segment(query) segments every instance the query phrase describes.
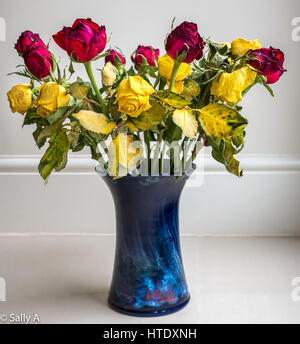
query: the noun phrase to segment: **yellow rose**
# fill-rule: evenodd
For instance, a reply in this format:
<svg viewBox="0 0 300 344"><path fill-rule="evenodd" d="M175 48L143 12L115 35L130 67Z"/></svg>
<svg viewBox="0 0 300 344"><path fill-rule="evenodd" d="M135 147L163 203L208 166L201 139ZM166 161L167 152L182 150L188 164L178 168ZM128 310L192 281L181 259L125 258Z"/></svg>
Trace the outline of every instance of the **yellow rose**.
<svg viewBox="0 0 300 344"><path fill-rule="evenodd" d="M13 113L17 112L23 115L25 114L32 105L33 101L32 98L32 94L31 85L27 84L21 84L13 87L7 94L10 105L11 110Z"/></svg>
<svg viewBox="0 0 300 344"><path fill-rule="evenodd" d="M163 56L158 58L158 65L159 73L162 77L166 79L168 86L170 85L170 81L173 68L174 64L174 60L167 54ZM173 91L177 93L182 93L183 89L183 81L191 72L192 68L186 63L181 63L177 74L174 86Z"/></svg>
<svg viewBox="0 0 300 344"><path fill-rule="evenodd" d="M231 50L233 55L239 57L244 55L250 50L254 50L259 49L261 48L261 44L257 41L259 40L249 41L247 40L242 38L238 38L231 42Z"/></svg>
<svg viewBox="0 0 300 344"><path fill-rule="evenodd" d="M116 98L116 102L118 102L118 111L123 112L132 117L137 117L143 112L149 109L151 106L149 102L149 95L150 95L156 92L149 83L139 76L131 76L128 78L123 80L120 84L118 88Z"/></svg>
<svg viewBox="0 0 300 344"><path fill-rule="evenodd" d="M111 62L107 62L102 70L102 82L103 86L112 86L116 79L117 73L118 73L116 68L115 68Z"/></svg>
<svg viewBox="0 0 300 344"><path fill-rule="evenodd" d="M37 107L37 112L42 116L44 116L51 113L56 112L57 108L63 107L68 105L70 100L70 95L67 93L65 88L55 82L47 82L42 85L39 90L39 95L36 101Z"/></svg>
<svg viewBox="0 0 300 344"><path fill-rule="evenodd" d="M253 84L255 80L257 73L248 67L243 67L231 73L222 73L220 77L214 80L210 89L211 93L215 98L226 102L230 105L234 104L242 99L242 93L245 89Z"/></svg>

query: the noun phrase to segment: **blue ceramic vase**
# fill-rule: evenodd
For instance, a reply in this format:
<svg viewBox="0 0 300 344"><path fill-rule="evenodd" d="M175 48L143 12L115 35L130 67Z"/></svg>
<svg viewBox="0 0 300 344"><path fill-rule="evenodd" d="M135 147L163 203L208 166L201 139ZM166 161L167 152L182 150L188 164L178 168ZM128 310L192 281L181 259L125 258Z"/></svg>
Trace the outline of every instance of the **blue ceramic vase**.
<svg viewBox="0 0 300 344"><path fill-rule="evenodd" d="M134 176L128 175L122 178L114 179L107 175L102 177L111 191L115 206L116 220L116 246L113 276L110 289L108 302L111 307L120 312L137 316L155 316L177 311L186 305L190 299L183 266L180 248L178 221L178 210L180 196L188 176L184 173L181 177L167 176Z"/></svg>

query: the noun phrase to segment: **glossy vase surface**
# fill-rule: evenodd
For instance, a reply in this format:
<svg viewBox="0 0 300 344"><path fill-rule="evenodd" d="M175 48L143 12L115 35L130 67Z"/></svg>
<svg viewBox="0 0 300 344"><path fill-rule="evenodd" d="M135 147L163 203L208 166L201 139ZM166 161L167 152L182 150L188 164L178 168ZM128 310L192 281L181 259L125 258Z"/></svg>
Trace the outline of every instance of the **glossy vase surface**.
<svg viewBox="0 0 300 344"><path fill-rule="evenodd" d="M180 177L168 176L135 176L128 175L122 178L114 179L107 175L102 177L112 193L115 207L116 219L116 246L113 276L109 294L109 303L111 307L120 312L138 316L151 316L160 315L177 311L188 303L190 297L187 285L182 261L179 238L178 217L179 199L188 176L184 174Z"/></svg>

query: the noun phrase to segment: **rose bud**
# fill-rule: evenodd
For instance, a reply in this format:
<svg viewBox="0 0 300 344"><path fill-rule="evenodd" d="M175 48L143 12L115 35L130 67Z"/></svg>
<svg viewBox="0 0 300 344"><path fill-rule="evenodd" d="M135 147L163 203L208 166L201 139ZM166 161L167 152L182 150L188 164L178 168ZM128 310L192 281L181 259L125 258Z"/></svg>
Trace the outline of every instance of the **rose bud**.
<svg viewBox="0 0 300 344"><path fill-rule="evenodd" d="M102 82L103 86L112 86L114 83L116 79L118 72L118 71L111 62L107 62L103 68L101 72L102 78Z"/></svg>
<svg viewBox="0 0 300 344"><path fill-rule="evenodd" d="M87 62L91 60L96 56L103 51L106 45L107 39L106 31L105 26L100 26L89 19L77 19L71 27L65 27L60 31L53 36L54 41L63 49L68 53L68 55L78 62Z"/></svg>
<svg viewBox="0 0 300 344"><path fill-rule="evenodd" d="M145 59L150 66L155 66L160 53L159 49L155 49L151 46L145 46L139 45L138 47L131 57L132 62L135 63L136 68L137 67L142 65L145 61Z"/></svg>
<svg viewBox="0 0 300 344"><path fill-rule="evenodd" d="M175 59L180 55L186 53L185 59L180 62L191 63L194 59L199 60L203 55L203 51L205 43L201 37L198 32L197 24L185 21L175 28L168 36L165 44L166 50L169 56Z"/></svg>
<svg viewBox="0 0 300 344"><path fill-rule="evenodd" d="M22 57L26 52L35 48L41 47L45 49L47 49L47 47L44 43L40 38L38 34L35 34L30 31L27 30L22 33L21 34L16 44L15 43L15 48Z"/></svg>
<svg viewBox="0 0 300 344"><path fill-rule="evenodd" d="M105 64L109 62L113 64L114 66L119 65L124 65L126 62L125 57L115 50L111 49L110 49L108 50L107 51L108 55L106 56L105 57Z"/></svg>
<svg viewBox="0 0 300 344"><path fill-rule="evenodd" d="M24 31L20 36L16 44L15 43L15 48L18 52L24 59L25 64L27 68L36 78L41 79L48 76L53 65L53 62L51 54L44 43L40 38L38 34L35 34L30 31Z"/></svg>
<svg viewBox="0 0 300 344"><path fill-rule="evenodd" d="M252 51L248 56L256 57L256 59L249 62L250 65L258 71L258 73L267 77L266 84L271 84L277 82L285 71L287 71L283 68L284 58L284 54L281 50L270 47L271 48L264 48Z"/></svg>

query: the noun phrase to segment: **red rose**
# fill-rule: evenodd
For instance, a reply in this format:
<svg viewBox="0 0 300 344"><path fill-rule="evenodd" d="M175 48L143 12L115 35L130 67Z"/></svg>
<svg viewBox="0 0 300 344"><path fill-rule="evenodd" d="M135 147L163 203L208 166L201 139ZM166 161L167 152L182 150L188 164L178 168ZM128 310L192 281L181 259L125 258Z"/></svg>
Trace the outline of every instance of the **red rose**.
<svg viewBox="0 0 300 344"><path fill-rule="evenodd" d="M185 21L174 29L167 37L165 46L167 51L168 55L174 59L180 55L184 52L187 54L185 60L182 62L191 63L195 59L199 60L203 55L203 50L205 43L201 37L198 32L197 24L188 22Z"/></svg>
<svg viewBox="0 0 300 344"><path fill-rule="evenodd" d="M155 66L160 53L159 50L160 49L155 49L151 46L145 46L139 45L138 47L131 57L132 62L135 63L136 66L139 66L143 64L143 56L147 61L147 63L151 66Z"/></svg>
<svg viewBox="0 0 300 344"><path fill-rule="evenodd" d="M16 44L15 43L15 48L18 52L24 59L25 64L27 68L33 75L39 79L46 77L50 74L50 69L53 65L53 62L51 54L44 43L40 38L38 34L35 34L30 31L24 31L20 36Z"/></svg>
<svg viewBox="0 0 300 344"><path fill-rule="evenodd" d="M79 62L87 62L93 59L93 58L104 50L107 40L107 38L105 26L100 26L89 19L77 19L71 27L64 27L63 29L53 36L54 41L72 57Z"/></svg>
<svg viewBox="0 0 300 344"><path fill-rule="evenodd" d="M110 62L111 62L115 67L118 61L118 57L120 62L123 66L126 62L125 57L120 54L120 53L115 50L111 49L110 49L106 52L109 53L106 57L105 55L105 63Z"/></svg>
<svg viewBox="0 0 300 344"><path fill-rule="evenodd" d="M281 50L270 47L269 49L267 48L258 49L251 52L249 55L257 58L257 60L250 61L249 64L259 72L259 74L263 75L267 77L267 84L272 84L279 80L282 74L286 71L283 67L284 59L284 54Z"/></svg>

